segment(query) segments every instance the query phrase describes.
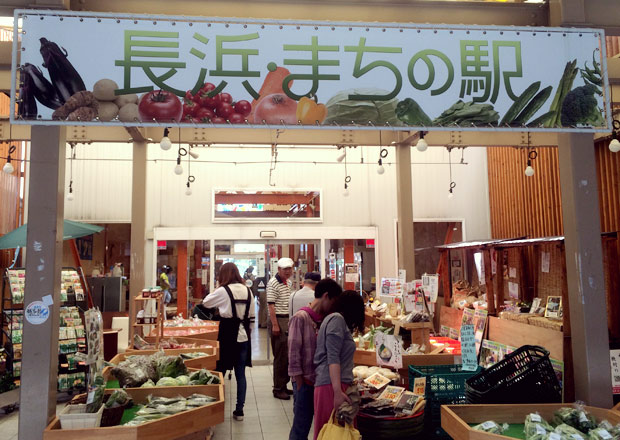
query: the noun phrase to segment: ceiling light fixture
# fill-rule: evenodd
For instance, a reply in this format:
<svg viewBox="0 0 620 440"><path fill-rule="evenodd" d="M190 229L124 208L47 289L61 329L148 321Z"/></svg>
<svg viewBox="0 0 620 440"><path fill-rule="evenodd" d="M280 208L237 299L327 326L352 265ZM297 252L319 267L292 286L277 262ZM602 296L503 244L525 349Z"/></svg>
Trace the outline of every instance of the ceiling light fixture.
<svg viewBox="0 0 620 440"><path fill-rule="evenodd" d="M420 131L419 134L419 139L416 145L417 150L421 152L423 152L427 150L428 146L427 141L424 139L425 133L424 131Z"/></svg>
<svg viewBox="0 0 620 440"><path fill-rule="evenodd" d="M453 147L446 147L449 155L449 174L450 180L448 198L451 199L455 196L453 191L456 186L456 184L453 180L452 175L451 152Z"/></svg>
<svg viewBox="0 0 620 440"><path fill-rule="evenodd" d="M620 140L618 139L619 135L618 134L618 130L620 130L620 121L614 119L612 124L613 128L612 134L612 138L609 144L609 149L612 153L616 153L620 152Z"/></svg>
<svg viewBox="0 0 620 440"><path fill-rule="evenodd" d="M343 150L341 154L338 156L336 160L340 163L341 162L345 159L346 155L346 147L338 147L339 151L341 149Z"/></svg>
<svg viewBox="0 0 620 440"><path fill-rule="evenodd" d="M70 143L71 150L70 163L70 176L69 191L67 195L67 201L72 201L74 200L73 187L73 160L75 157L75 145L74 143Z"/></svg>
<svg viewBox="0 0 620 440"><path fill-rule="evenodd" d="M524 173L527 177L531 177L535 174L535 170L532 166L533 160L537 158L537 151L533 150L528 151L527 167L525 168Z"/></svg>
<svg viewBox="0 0 620 440"><path fill-rule="evenodd" d="M162 150L166 151L168 150L172 147L172 143L169 137L169 129L165 127L164 131L164 135L161 140L160 142L160 146Z"/></svg>
<svg viewBox="0 0 620 440"><path fill-rule="evenodd" d="M13 166L11 162L12 159L10 155L16 151L16 146L12 144L9 148L7 157L7 161L3 167L3 172L7 174L11 174L15 171Z"/></svg>

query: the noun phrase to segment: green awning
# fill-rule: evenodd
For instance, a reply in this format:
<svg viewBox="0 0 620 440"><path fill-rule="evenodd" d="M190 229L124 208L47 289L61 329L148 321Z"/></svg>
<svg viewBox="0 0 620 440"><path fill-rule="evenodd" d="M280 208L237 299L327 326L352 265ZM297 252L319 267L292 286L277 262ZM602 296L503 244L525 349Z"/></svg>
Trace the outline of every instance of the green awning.
<svg viewBox="0 0 620 440"><path fill-rule="evenodd" d="M79 222L68 220L64 220L63 240L73 239L90 235L97 233L104 229L103 227L96 225ZM27 225L24 225L0 237L0 249L11 249L19 247L25 247L27 244Z"/></svg>

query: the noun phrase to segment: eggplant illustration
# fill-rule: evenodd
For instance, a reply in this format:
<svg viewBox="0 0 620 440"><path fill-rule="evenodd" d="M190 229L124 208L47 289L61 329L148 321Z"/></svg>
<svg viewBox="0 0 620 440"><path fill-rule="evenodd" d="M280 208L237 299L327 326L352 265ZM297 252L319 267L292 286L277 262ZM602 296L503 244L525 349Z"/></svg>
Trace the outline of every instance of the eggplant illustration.
<svg viewBox="0 0 620 440"><path fill-rule="evenodd" d="M43 105L52 109L56 109L63 104L58 96L55 88L43 74L40 68L27 62L22 68L26 75L31 78L32 87L32 91L36 99Z"/></svg>
<svg viewBox="0 0 620 440"><path fill-rule="evenodd" d="M21 82L19 92L18 115L24 119L36 119L38 114L38 110L33 89L34 87L32 78L23 71L20 72Z"/></svg>
<svg viewBox="0 0 620 440"><path fill-rule="evenodd" d="M61 102L63 103L76 93L80 91L86 90L83 80L79 74L67 58L67 52L63 47L62 49L55 43L50 41L45 38L40 38L41 45L40 52L44 61L43 66L47 68L53 85Z"/></svg>

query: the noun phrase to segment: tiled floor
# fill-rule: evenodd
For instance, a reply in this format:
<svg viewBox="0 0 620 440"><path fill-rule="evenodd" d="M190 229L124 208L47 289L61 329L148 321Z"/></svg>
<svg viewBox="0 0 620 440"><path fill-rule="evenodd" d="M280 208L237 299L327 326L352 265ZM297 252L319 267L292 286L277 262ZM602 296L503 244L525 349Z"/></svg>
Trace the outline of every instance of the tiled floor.
<svg viewBox="0 0 620 440"><path fill-rule="evenodd" d="M226 375L225 392L225 418L224 423L216 426L214 440L287 440L293 418L293 400L284 401L274 398L272 394L272 386L273 382L271 361L272 357L269 352L267 333L266 329L256 329L252 330L252 355L254 367L246 370L246 374L248 385L244 412L245 416L243 421L235 421L232 416L236 401L236 382L233 375L232 381ZM8 415L0 414L0 440L17 440L18 426L18 410ZM62 409L65 403L58 403L58 412ZM67 400L64 394L60 399Z"/></svg>
<svg viewBox="0 0 620 440"><path fill-rule="evenodd" d="M236 383L233 376L232 381L226 378L226 406L224 423L216 426L214 440L274 440L287 439L293 418L293 400L284 401L274 398L272 394L272 366L257 366L246 370L248 386L244 411L244 421L237 421L232 418L232 412L235 408L236 396Z"/></svg>

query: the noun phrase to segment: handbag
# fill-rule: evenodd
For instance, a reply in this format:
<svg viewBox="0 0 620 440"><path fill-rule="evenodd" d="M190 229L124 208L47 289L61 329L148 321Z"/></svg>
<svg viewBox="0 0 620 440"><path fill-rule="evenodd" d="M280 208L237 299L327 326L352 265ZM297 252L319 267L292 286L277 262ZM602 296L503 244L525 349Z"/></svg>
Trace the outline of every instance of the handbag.
<svg viewBox="0 0 620 440"><path fill-rule="evenodd" d="M346 424L343 426L339 425L335 418L335 413L333 410L329 420L323 427L322 427L316 440L361 440L361 433L350 424Z"/></svg>

